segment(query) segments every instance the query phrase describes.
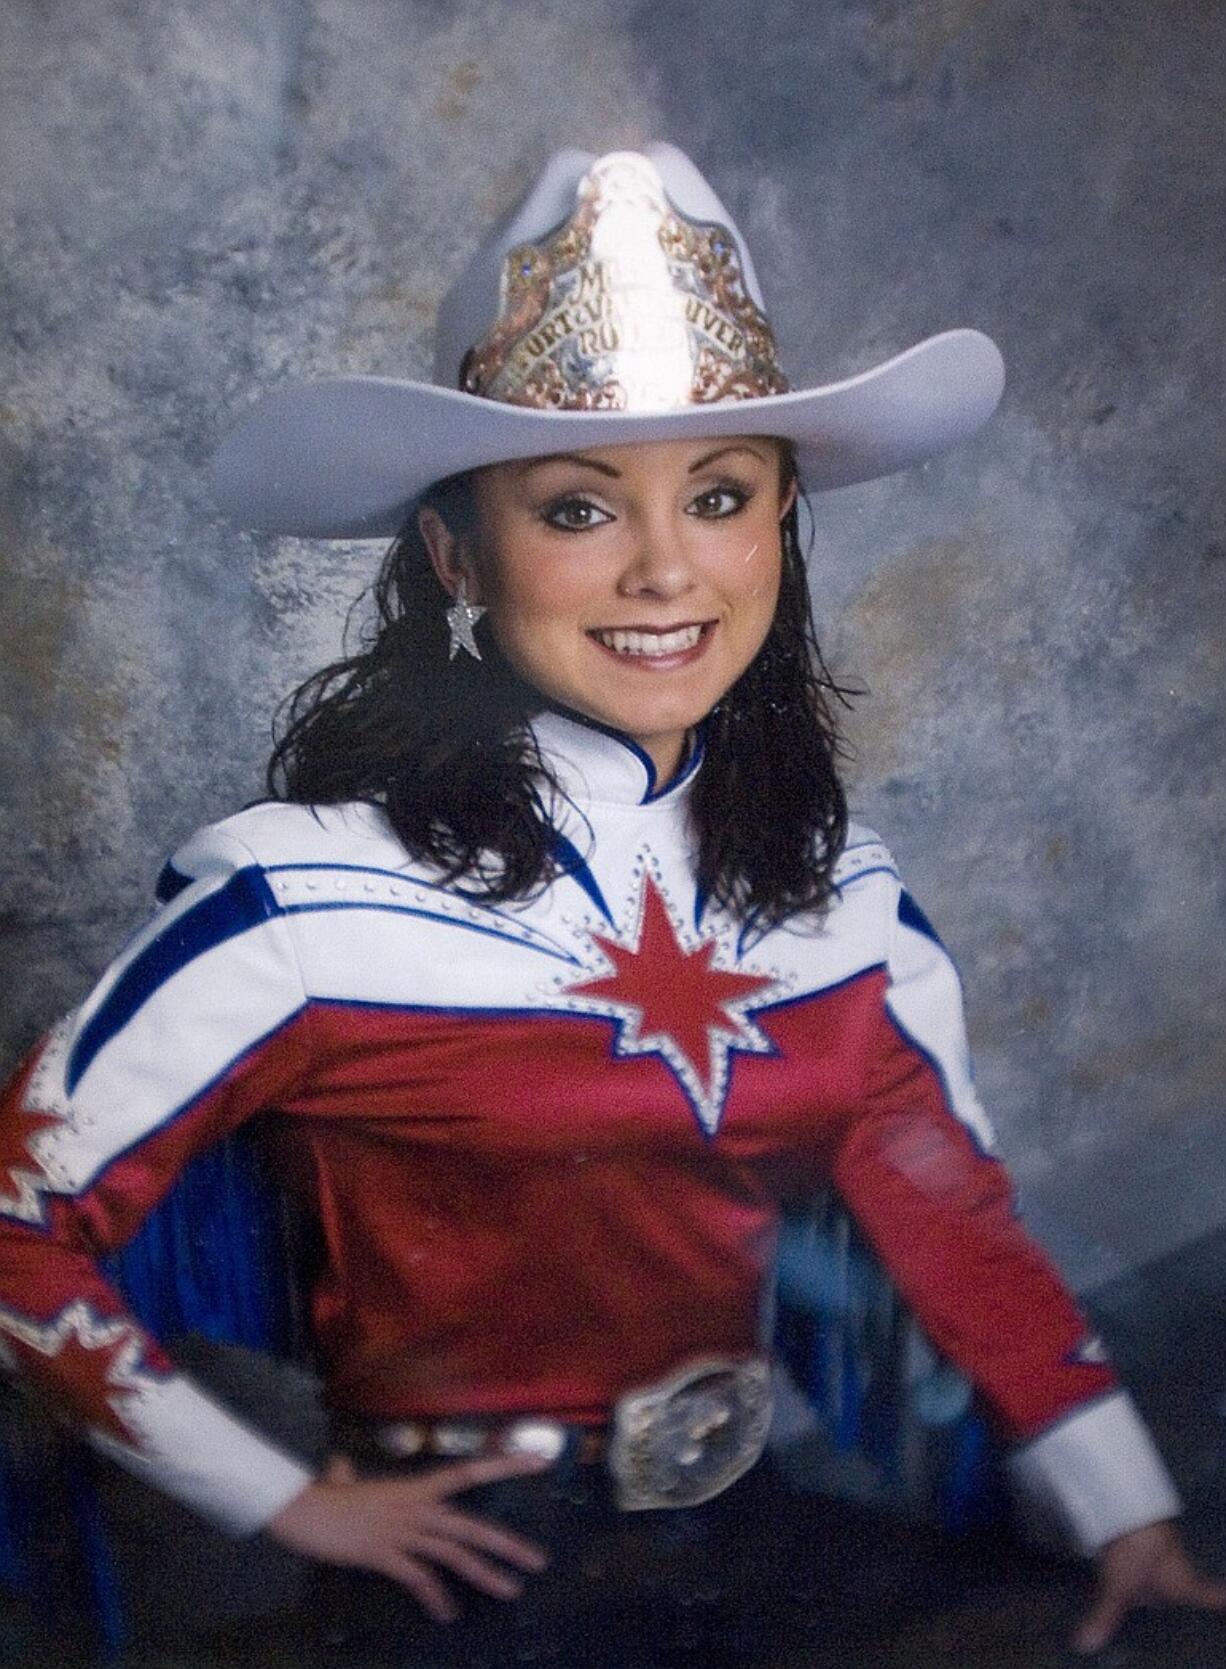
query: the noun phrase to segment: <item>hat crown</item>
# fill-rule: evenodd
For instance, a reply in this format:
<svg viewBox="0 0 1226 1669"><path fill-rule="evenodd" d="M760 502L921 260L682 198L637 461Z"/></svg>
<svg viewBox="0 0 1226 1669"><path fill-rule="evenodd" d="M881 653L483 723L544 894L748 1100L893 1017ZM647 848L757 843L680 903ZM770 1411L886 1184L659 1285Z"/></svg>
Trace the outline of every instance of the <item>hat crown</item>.
<svg viewBox="0 0 1226 1669"><path fill-rule="evenodd" d="M489 399L550 410L668 411L690 404L759 397L787 390L748 254L724 209L687 157L663 144L648 154L621 150L596 159L577 151L558 153L518 210L491 236L445 302L440 315L438 381L454 368L452 386ZM677 197L706 212L702 219L682 211ZM485 317L477 336L478 295L483 292Z"/></svg>

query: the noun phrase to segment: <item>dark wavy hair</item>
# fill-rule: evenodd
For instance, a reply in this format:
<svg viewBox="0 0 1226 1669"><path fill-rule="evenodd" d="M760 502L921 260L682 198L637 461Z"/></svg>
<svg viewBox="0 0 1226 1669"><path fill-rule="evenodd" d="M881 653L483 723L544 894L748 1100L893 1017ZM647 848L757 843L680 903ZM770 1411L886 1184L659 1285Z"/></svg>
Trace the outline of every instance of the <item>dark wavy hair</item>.
<svg viewBox="0 0 1226 1669"><path fill-rule="evenodd" d="M356 651L308 677L283 707L267 778L271 797L315 805L358 799L380 804L407 852L494 902L523 897L544 886L565 866L555 856L547 808L554 785L527 725L547 703L508 663L490 633L483 636L481 662L462 654L449 661L445 594L432 569L416 516L429 503L454 533L471 538L478 534L471 475L436 483L413 507L388 552L373 589L374 616ZM836 765L843 752L833 711L848 695L830 676L817 645L798 527L797 503L782 521L782 580L776 615L760 652L705 722L705 759L694 780L689 812L697 835L697 882L704 894L764 926L825 905L832 892L831 872L846 838L847 808ZM784 447L780 470L785 485L795 478L795 457Z"/></svg>

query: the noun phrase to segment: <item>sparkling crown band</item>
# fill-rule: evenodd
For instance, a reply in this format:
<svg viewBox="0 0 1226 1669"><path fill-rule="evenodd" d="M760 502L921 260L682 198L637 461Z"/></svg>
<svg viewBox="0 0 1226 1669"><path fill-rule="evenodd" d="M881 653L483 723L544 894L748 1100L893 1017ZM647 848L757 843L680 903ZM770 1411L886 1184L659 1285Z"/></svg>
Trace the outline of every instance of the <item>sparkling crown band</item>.
<svg viewBox="0 0 1226 1669"><path fill-rule="evenodd" d="M647 158L623 151L600 159L580 183L574 215L539 243L518 245L507 255L501 279L499 317L489 334L466 353L459 377L461 390L485 398L542 409L647 412L786 392L790 386L779 367L772 328L746 289L736 242L726 228L689 221L668 202L659 174Z"/></svg>

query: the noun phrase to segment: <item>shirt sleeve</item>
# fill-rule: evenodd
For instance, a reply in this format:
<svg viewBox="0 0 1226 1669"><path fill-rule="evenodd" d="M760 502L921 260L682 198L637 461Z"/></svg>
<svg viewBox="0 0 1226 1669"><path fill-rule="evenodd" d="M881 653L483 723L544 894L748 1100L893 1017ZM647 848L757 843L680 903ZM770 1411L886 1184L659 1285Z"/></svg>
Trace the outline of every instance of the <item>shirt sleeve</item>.
<svg viewBox="0 0 1226 1669"><path fill-rule="evenodd" d="M164 873L163 904L105 974L82 1008L54 1030L13 1078L0 1105L0 1361L82 1428L92 1443L132 1471L236 1534L254 1530L271 1518L312 1479L308 1469L228 1413L177 1370L98 1268L97 1258L123 1245L192 1155L277 1100L305 1071L304 994L289 929L260 866L234 837L214 828L194 838Z"/></svg>
<svg viewBox="0 0 1226 1669"><path fill-rule="evenodd" d="M834 1164L834 1181L932 1342L970 1377L1005 1437L1016 1445L1009 1462L1015 1478L1086 1554L1126 1531L1179 1513L1180 1498L1129 1396L1120 1386L1104 1349L1052 1264L1025 1231L1016 1214L1012 1188L973 1085L957 972L929 923L905 891L899 890L891 929L886 982L863 1108L845 1127Z"/></svg>

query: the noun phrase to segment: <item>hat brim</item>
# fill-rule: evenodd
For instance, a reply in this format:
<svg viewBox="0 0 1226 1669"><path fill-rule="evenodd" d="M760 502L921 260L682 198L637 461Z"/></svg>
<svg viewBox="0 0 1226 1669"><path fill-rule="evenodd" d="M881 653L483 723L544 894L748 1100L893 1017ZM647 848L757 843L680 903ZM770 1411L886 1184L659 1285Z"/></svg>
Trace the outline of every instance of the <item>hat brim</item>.
<svg viewBox="0 0 1226 1669"><path fill-rule="evenodd" d="M993 413L1004 387L1003 359L992 340L976 330L960 329L939 334L857 376L813 389L649 413L545 411L488 400L422 382L374 377L341 377L290 386L267 395L244 416L219 447L212 464L213 493L222 512L242 527L304 537L361 540L397 533L408 508L426 487L448 476L489 464L588 448L648 441L743 435L774 436L795 443L804 487L819 492L890 474L945 451L972 436Z"/></svg>

